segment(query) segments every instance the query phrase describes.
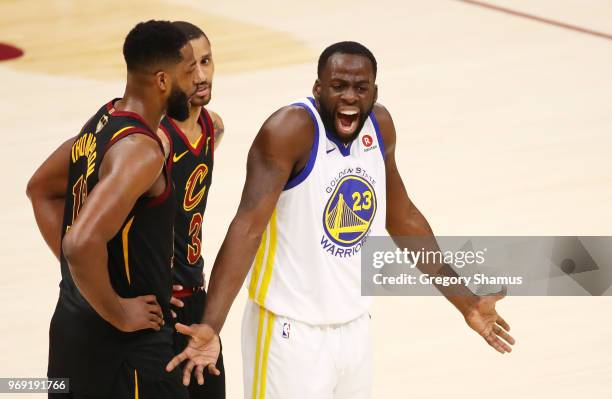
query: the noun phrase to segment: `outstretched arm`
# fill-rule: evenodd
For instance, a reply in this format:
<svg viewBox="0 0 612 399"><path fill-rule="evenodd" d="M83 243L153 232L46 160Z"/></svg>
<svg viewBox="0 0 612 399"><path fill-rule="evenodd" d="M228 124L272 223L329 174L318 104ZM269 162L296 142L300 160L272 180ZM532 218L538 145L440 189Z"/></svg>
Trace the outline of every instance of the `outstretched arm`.
<svg viewBox="0 0 612 399"><path fill-rule="evenodd" d="M385 146L385 165L386 171L387 205L386 228L398 247L416 251L421 248L437 251L439 247L429 224L426 219L409 198L395 161L396 131L389 112L383 106L375 105L375 114L379 123ZM512 348L507 344L514 344L514 340L507 332L511 327L495 312L495 304L503 295L483 297L474 296L464 285L447 286L437 285L437 289L461 312L469 326L477 332L494 348L501 353L510 352ZM421 264L416 265L421 272L436 276L457 276L456 272L447 264Z"/></svg>
<svg viewBox="0 0 612 399"><path fill-rule="evenodd" d="M263 234L281 193L290 176L305 166L314 138L314 125L306 111L298 107L285 107L274 114L264 123L253 143L248 156L246 180L238 210L229 228L213 267L208 289L206 310L203 319L203 324L188 326L176 324L177 331L191 336L188 347L169 362L165 370L170 371L189 358L183 370L183 384L188 385L194 368L198 383L203 383L203 368L207 367L212 374L219 374L214 365L219 352L218 334L223 325L229 310L249 270Z"/></svg>
<svg viewBox="0 0 612 399"><path fill-rule="evenodd" d="M68 171L71 148L75 138L73 137L62 144L51 154L35 172L28 182L26 193L31 202L37 224L43 238L57 259L60 260L62 226L66 191L68 183Z"/></svg>
<svg viewBox="0 0 612 399"><path fill-rule="evenodd" d="M72 276L80 292L101 317L122 331L132 331L148 328L159 329L163 322L160 308L153 295L129 299L120 298L111 285L107 264L108 259L107 244L118 232L138 198L146 193L154 194L150 190L160 175L164 160L158 145L153 139L140 134L135 134L120 140L110 148L103 159L99 172L99 181L87 198L80 212L64 237L62 244L65 258L68 262Z"/></svg>
<svg viewBox="0 0 612 399"><path fill-rule="evenodd" d="M246 180L238 209L219 252L212 270L208 291L207 306L203 320L216 331L220 332L231 305L249 270L263 234L281 193L291 174L303 167L313 142L314 125L306 111L298 107L286 107L276 112L265 122L253 143L248 155Z"/></svg>

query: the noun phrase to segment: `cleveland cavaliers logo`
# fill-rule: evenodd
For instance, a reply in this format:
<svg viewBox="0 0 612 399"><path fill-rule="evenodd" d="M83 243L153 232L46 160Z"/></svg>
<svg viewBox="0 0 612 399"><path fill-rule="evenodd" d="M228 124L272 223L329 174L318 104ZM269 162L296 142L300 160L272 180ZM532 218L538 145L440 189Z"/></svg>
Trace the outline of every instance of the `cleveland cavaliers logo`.
<svg viewBox="0 0 612 399"><path fill-rule="evenodd" d="M375 215L377 206L375 193L371 184L363 178L353 175L349 175L344 177L339 181L326 206L323 217L324 230L331 241L340 246L349 247L358 243L368 232Z"/></svg>
<svg viewBox="0 0 612 399"><path fill-rule="evenodd" d="M208 173L208 167L204 164L199 164L194 170L187 181L185 188L185 193L183 207L188 212L194 209L201 201L205 194L207 186L201 186Z"/></svg>

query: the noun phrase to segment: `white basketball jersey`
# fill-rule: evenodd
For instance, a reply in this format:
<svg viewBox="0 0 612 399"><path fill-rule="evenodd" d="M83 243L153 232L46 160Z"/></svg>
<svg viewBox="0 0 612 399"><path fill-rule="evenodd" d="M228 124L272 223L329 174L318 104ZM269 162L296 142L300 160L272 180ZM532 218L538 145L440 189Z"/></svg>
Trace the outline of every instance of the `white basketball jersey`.
<svg viewBox="0 0 612 399"><path fill-rule="evenodd" d="M249 292L250 299L273 313L314 325L344 323L352 320L369 311L371 298L361 296L361 274L360 253L362 246L369 235L385 235L386 203L386 186L383 142L374 114L370 114L357 138L347 146L326 130L311 97L294 104L306 108L315 124L314 143L306 166L300 173L290 179L281 195L262 239L250 273Z"/></svg>

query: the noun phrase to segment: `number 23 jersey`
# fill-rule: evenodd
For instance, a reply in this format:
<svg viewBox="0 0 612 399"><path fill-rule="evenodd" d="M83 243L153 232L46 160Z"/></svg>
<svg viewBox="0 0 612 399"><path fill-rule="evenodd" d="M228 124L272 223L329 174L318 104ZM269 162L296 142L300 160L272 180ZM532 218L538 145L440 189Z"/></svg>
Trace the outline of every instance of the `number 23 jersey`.
<svg viewBox="0 0 612 399"><path fill-rule="evenodd" d="M313 120L315 127L314 141L307 164L302 171L288 181L281 195L262 239L247 281L250 299L274 313L313 325L344 323L355 319L370 310L371 298L361 296L361 249L368 235L385 235L386 203L386 181L384 159L384 146L374 114L369 115L357 137L348 144L340 142L336 136L326 132L313 98L306 98L294 104L304 108Z"/></svg>

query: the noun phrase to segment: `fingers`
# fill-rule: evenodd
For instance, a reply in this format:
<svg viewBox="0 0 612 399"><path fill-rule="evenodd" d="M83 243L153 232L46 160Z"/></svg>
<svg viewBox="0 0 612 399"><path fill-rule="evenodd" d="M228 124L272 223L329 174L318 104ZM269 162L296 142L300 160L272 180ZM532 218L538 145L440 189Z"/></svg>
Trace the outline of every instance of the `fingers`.
<svg viewBox="0 0 612 399"><path fill-rule="evenodd" d="M195 365L194 361L190 359L185 366L183 372L183 385L188 386L190 382L191 376L192 371Z"/></svg>
<svg viewBox="0 0 612 399"><path fill-rule="evenodd" d="M194 330L191 326L187 326L181 323L176 323L175 328L177 332L179 332L184 335L188 335L193 336L195 335L195 331Z"/></svg>
<svg viewBox="0 0 612 399"><path fill-rule="evenodd" d="M502 354L505 354L506 352L500 343L496 341L494 341L489 343L495 350Z"/></svg>
<svg viewBox="0 0 612 399"><path fill-rule="evenodd" d="M513 337L508 334L508 333L498 326L494 326L493 328L493 332L499 337L500 337L507 342L512 345L514 345L515 341Z"/></svg>
<svg viewBox="0 0 612 399"><path fill-rule="evenodd" d="M211 363L207 367L209 374L217 376L218 376L222 373L216 368L216 365Z"/></svg>
<svg viewBox="0 0 612 399"><path fill-rule="evenodd" d="M170 300L170 304L180 308L184 307L184 303L180 300L177 297L176 299L173 295Z"/></svg>
<svg viewBox="0 0 612 399"><path fill-rule="evenodd" d="M154 305L148 304L150 305L145 305L148 307L146 308L148 312L159 317L159 318L163 319L163 314L160 306L158 305Z"/></svg>
<svg viewBox="0 0 612 399"><path fill-rule="evenodd" d="M165 323L163 319L156 314L151 313L150 316L149 320L159 325L159 326L163 326Z"/></svg>
<svg viewBox="0 0 612 399"><path fill-rule="evenodd" d="M204 377L203 373L204 367L203 365L198 365L197 367L196 365L195 372L196 378L199 385L203 385L204 383Z"/></svg>
<svg viewBox="0 0 612 399"><path fill-rule="evenodd" d="M498 316L497 323L499 325L505 330L508 331L510 331L510 327L509 325L502 317Z"/></svg>
<svg viewBox="0 0 612 399"><path fill-rule="evenodd" d="M156 331L160 331L161 329L161 325L158 323L154 321L149 321L149 324L147 328L150 328Z"/></svg>
<svg viewBox="0 0 612 399"><path fill-rule="evenodd" d="M173 285L172 287L173 291L179 291L183 289L183 286L181 285Z"/></svg>
<svg viewBox="0 0 612 399"><path fill-rule="evenodd" d="M491 346L496 350L502 354L508 353L512 351L511 347L506 343L501 340L494 332L495 331L491 331L488 335L484 337L485 339L489 344Z"/></svg>
<svg viewBox="0 0 612 399"><path fill-rule="evenodd" d="M179 365L185 360L189 357L188 356L185 351L184 351L172 358L166 367L166 371L170 372L171 371Z"/></svg>
<svg viewBox="0 0 612 399"><path fill-rule="evenodd" d="M146 295L139 297L142 298L146 303L153 304L159 306L155 295Z"/></svg>
<svg viewBox="0 0 612 399"><path fill-rule="evenodd" d="M172 310L171 309L171 314L174 319L178 318L177 317L177 314Z"/></svg>

